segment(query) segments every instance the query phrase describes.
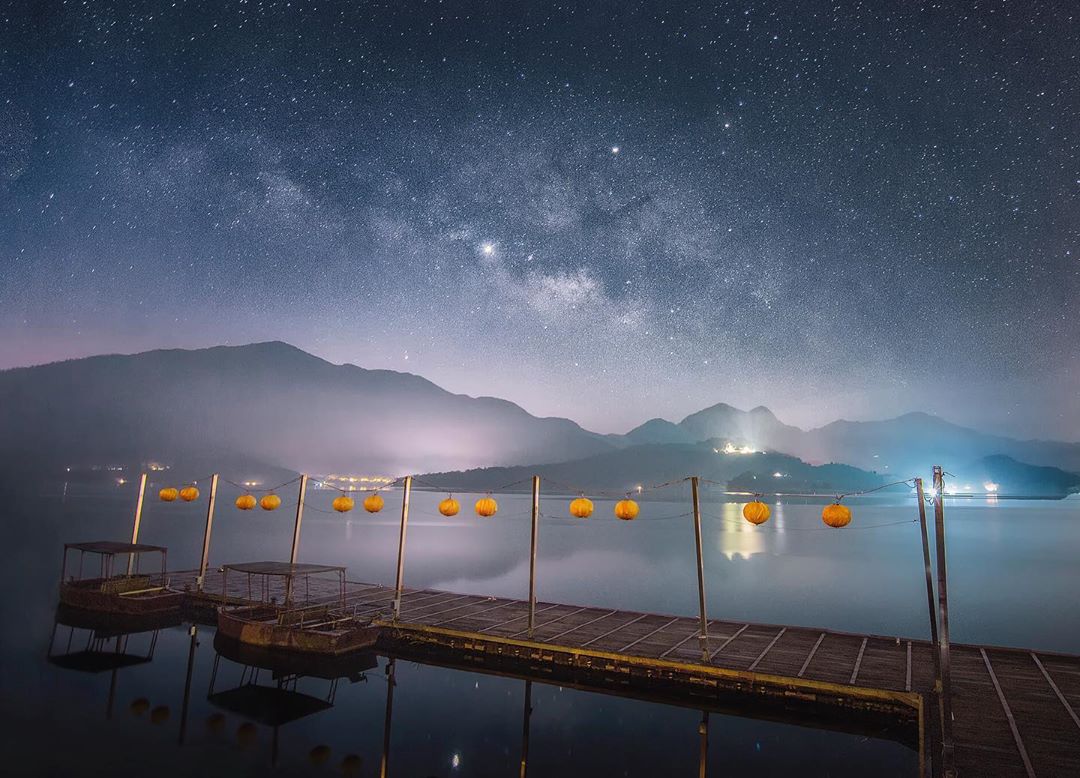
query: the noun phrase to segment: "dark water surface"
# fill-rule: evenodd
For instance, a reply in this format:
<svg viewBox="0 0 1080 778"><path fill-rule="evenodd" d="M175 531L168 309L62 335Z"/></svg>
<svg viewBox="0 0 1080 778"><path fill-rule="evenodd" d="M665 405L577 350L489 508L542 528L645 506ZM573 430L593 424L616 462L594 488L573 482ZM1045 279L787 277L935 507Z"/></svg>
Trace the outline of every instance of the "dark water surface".
<svg viewBox="0 0 1080 778"><path fill-rule="evenodd" d="M87 673L47 662L63 541L128 538L135 495L131 487L53 486L36 495L21 489L3 508L7 556L0 599L3 627L0 711L8 774L68 775L143 774L171 775L344 774L378 776L387 729L387 658L351 679L299 678L295 691L332 704L276 728L256 722L208 700L216 656L213 629L200 627L193 641L187 624L127 638L126 651L153 659L112 672ZM390 776L517 776L527 736L529 776L626 775L697 775L701 743L699 711L533 683L531 716L526 720L524 681L397 661L389 734ZM915 503L900 496L853 501L855 521L844 531L821 529L819 504L776 504L771 522L757 529L740 520L739 505L706 495L703 507L707 589L710 617L918 637L929 633ZM1080 569L1080 500L1055 502L949 500L947 508L953 640L1080 652ZM643 502L641 518L630 524L613 520L610 504L598 501L595 517L582 523L568 518L564 497L544 496L537 585L542 600L692 615L698 608L689 497L680 486L657 501ZM528 589L529 496L500 495L498 516L484 521L470 514L471 496L461 496L464 512L453 520L439 517L433 506L443 495L414 492L406 565L406 585L525 598ZM915 775L916 753L892 741L713 713L708 718L707 766L710 775ZM303 527L301 561L348 564L352 580L393 583L399 494L390 492L382 514L330 514L331 492L311 491ZM231 487L222 487L212 547L212 563L288 558L295 497L275 513L235 511ZM172 570L198 564L204 505L165 504L147 499L141 541L167 545ZM217 693L251 681L242 665L221 657L213 681ZM90 632L59 627L52 645L54 654L85 647ZM273 687L270 671L261 672L258 682Z"/></svg>

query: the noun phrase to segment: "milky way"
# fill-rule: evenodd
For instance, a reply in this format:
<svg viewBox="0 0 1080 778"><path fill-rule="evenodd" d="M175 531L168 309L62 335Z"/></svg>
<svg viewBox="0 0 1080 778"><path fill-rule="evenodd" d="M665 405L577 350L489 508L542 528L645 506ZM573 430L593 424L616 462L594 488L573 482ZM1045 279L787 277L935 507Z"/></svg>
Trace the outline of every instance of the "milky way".
<svg viewBox="0 0 1080 778"><path fill-rule="evenodd" d="M541 415L566 415L600 431L623 430L656 414L674 419L711 403L767 404L786 420L804 425L921 410L1011 433L1080 439L1080 264L1080 31L1071 3L800 3L561 3L445 3L43 2L1 12L0 36L0 368L102 352L282 339L332 360L419 373L454 391L506 397Z"/></svg>

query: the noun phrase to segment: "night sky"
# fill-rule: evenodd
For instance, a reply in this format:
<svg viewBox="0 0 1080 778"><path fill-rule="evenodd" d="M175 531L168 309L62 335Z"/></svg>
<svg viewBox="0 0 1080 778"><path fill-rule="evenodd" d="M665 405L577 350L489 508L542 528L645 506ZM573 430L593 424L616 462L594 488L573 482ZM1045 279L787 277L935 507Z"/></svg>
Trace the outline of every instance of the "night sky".
<svg viewBox="0 0 1080 778"><path fill-rule="evenodd" d="M282 339L333 361L419 373L452 391L506 397L538 415L566 415L597 431L622 431L654 415L674 419L721 400L745 408L765 403L786 421L805 425L921 410L1018 436L1080 439L1080 29L1074 2L654 3L425 2L94 2L5 3L0 21L0 368L101 353Z"/></svg>

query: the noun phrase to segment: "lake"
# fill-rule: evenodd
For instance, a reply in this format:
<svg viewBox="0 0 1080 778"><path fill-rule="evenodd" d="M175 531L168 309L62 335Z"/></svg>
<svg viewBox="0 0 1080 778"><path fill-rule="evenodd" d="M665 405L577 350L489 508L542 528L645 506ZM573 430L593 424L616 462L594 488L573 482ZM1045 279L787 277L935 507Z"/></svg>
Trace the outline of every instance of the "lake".
<svg viewBox="0 0 1080 778"><path fill-rule="evenodd" d="M193 650L187 624L127 638L127 652L153 658L112 673L84 673L47 662L63 541L129 538L135 498L134 488L54 484L40 490L20 489L3 510L9 541L0 606L4 623L0 703L4 736L18 774L102 775L124 769L171 775L262 775L274 762L277 774L343 774L378 775L383 754L388 692L385 656L353 682L300 678L296 690L323 701L325 708L280 726L275 740L273 728L213 704L208 691L242 686L244 668L226 657L215 661L213 629L199 627ZM533 682L530 718L524 721L524 681L396 661L389 745L390 776L517 775L527 730L529 776L698 774L701 712ZM792 500L774 505L771 521L757 528L741 520L741 504L706 491L701 506L709 617L914 637L930 634L916 504L901 495L849 498L854 522L840 531L822 526L820 501ZM952 640L1080 652L1080 565L1080 501L956 500L946 500ZM645 501L636 522L617 522L610 501L597 500L594 517L583 521L568 516L566 495L542 495L537 594L543 600L690 615L698 613L694 544L688 484L678 484ZM405 568L406 585L525 599L528 586L530 496L500 494L497 516L481 520L470 511L475 495L459 495L463 514L448 520L434 510L443 493L413 492ZM917 754L899 743L735 716L710 714L706 760L711 775L915 775ZM382 513L337 515L329 509L334 492L312 489L308 495L300 551L300 561L346 564L353 580L393 583L401 492L389 491ZM296 496L284 488L279 511L238 512L231 503L240 492L223 484L214 529L211 563L288 558ZM205 504L159 503L155 487L146 502L140 540L168 546L170 569L196 567L201 544ZM185 687L190 691L183 743L179 743ZM53 652L66 650L69 631L59 628ZM76 630L71 645L85 644L89 633Z"/></svg>

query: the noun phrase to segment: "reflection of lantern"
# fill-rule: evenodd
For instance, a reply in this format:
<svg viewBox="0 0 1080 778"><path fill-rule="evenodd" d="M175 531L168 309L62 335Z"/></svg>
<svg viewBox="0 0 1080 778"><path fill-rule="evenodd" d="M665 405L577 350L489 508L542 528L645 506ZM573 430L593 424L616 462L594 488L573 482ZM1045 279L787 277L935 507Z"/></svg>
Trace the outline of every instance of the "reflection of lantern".
<svg viewBox="0 0 1080 778"><path fill-rule="evenodd" d="M274 494L267 494L260 501L260 506L263 510L270 511L276 510L281 504L281 498Z"/></svg>
<svg viewBox="0 0 1080 778"><path fill-rule="evenodd" d="M309 752L309 760L312 764L317 765L323 764L329 759L331 752L330 746L325 745L318 745Z"/></svg>
<svg viewBox="0 0 1080 778"><path fill-rule="evenodd" d="M823 522L827 525L834 528L842 528L850 523L852 516L849 508L837 502L826 506L823 510L822 517Z"/></svg>
<svg viewBox="0 0 1080 778"><path fill-rule="evenodd" d="M235 502L236 507L241 510L252 510L257 504L256 498L250 494L245 494L238 497Z"/></svg>
<svg viewBox="0 0 1080 778"><path fill-rule="evenodd" d="M363 764L362 757L356 754L347 754L342 760L340 767L343 774L347 776L351 776L358 775Z"/></svg>
<svg viewBox="0 0 1080 778"><path fill-rule="evenodd" d="M198 500L200 493L199 489L193 485L185 487L179 491L179 495L182 500L186 502L192 502Z"/></svg>
<svg viewBox="0 0 1080 778"><path fill-rule="evenodd" d="M131 713L137 716L143 715L150 707L150 703L148 699L140 697L131 702L130 707Z"/></svg>
<svg viewBox="0 0 1080 778"><path fill-rule="evenodd" d="M617 502L614 508L614 514L619 519L628 521L635 519L639 512L639 505L634 501L628 498Z"/></svg>
<svg viewBox="0 0 1080 778"><path fill-rule="evenodd" d="M214 713L207 717L206 722L208 730L215 734L219 734L224 731L224 727L226 722L226 718L223 713Z"/></svg>
<svg viewBox="0 0 1080 778"><path fill-rule="evenodd" d="M237 728L237 738L239 745L243 748L247 748L256 742L257 738L257 728L252 722L244 722Z"/></svg>
<svg viewBox="0 0 1080 778"><path fill-rule="evenodd" d="M569 509L570 514L577 518L588 518L592 513L594 509L593 502L583 496L573 500L570 504Z"/></svg>
<svg viewBox="0 0 1080 778"><path fill-rule="evenodd" d="M332 505L334 510L340 513L344 513L350 511L354 508L354 500L345 495L341 495L333 500Z"/></svg>
<svg viewBox="0 0 1080 778"><path fill-rule="evenodd" d="M172 487L167 487L160 490L159 495L160 500L166 502L174 502L179 496L179 490Z"/></svg>
<svg viewBox="0 0 1080 778"><path fill-rule="evenodd" d="M170 709L166 706L162 705L154 708L150 713L150 721L154 724L161 724L167 721L170 715Z"/></svg>
<svg viewBox="0 0 1080 778"><path fill-rule="evenodd" d="M366 511L370 513L378 513L384 506L384 499L376 492L372 492L363 500L363 506Z"/></svg>
<svg viewBox="0 0 1080 778"><path fill-rule="evenodd" d="M496 513L498 508L497 503L491 496L478 499L475 505L476 514L482 517L488 517L492 516Z"/></svg>
<svg viewBox="0 0 1080 778"><path fill-rule="evenodd" d="M460 503L455 499L449 496L438 504L438 511L444 516L449 517L457 515L460 509Z"/></svg>
<svg viewBox="0 0 1080 778"><path fill-rule="evenodd" d="M755 500L744 505L742 513L745 519L749 522L755 525L760 525L767 521L770 517L770 509L766 504L758 500Z"/></svg>

